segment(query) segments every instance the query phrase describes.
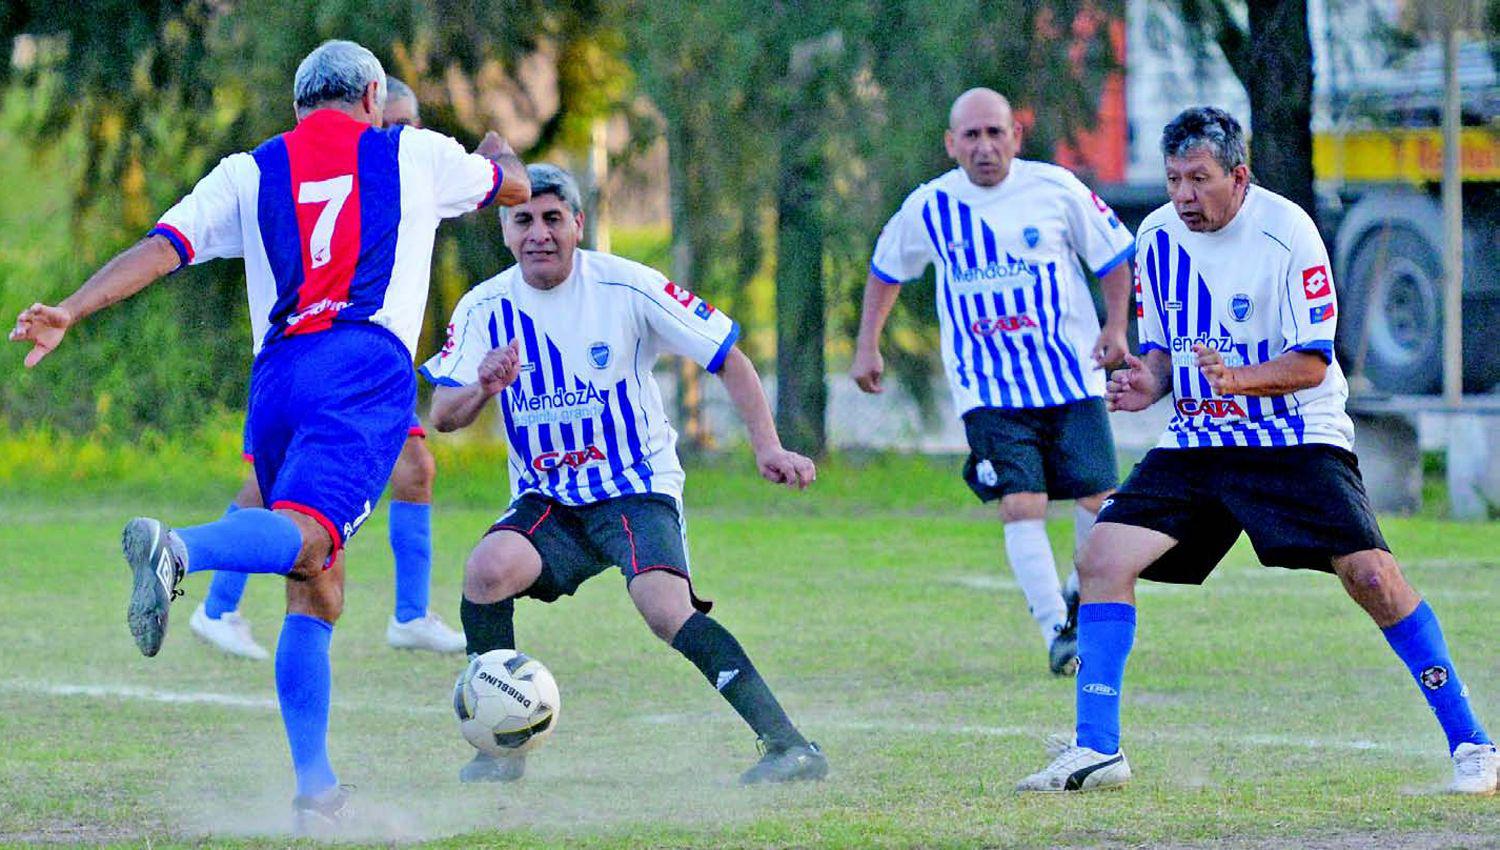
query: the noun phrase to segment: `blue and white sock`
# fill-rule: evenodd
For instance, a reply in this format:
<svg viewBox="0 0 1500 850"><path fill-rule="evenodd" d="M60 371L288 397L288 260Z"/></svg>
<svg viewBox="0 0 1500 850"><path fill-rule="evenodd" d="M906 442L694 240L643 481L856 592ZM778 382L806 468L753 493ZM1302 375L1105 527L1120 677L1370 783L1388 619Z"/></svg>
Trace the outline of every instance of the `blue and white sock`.
<svg viewBox="0 0 1500 850"><path fill-rule="evenodd" d="M1078 613L1078 646L1080 665L1077 674L1076 691L1077 707L1076 738L1078 744L1107 755L1119 752L1120 728L1120 698L1126 661L1133 645L1136 621L1136 608L1129 603L1083 603Z"/></svg>
<svg viewBox="0 0 1500 850"><path fill-rule="evenodd" d="M1390 646L1405 664L1420 686L1423 694L1447 737L1450 753L1463 743L1489 744L1491 740L1472 711L1467 692L1451 660L1444 636L1435 614L1424 599L1412 613L1399 622L1382 630Z"/></svg>
<svg viewBox="0 0 1500 850"><path fill-rule="evenodd" d="M204 603L205 613L209 619L216 620L225 614L238 609L248 578L248 574L228 571L216 571L213 576ZM225 517L240 510L239 506L232 502L226 508Z"/></svg>
<svg viewBox="0 0 1500 850"><path fill-rule="evenodd" d="M297 781L298 796L314 796L336 785L337 779L329 761L327 751L327 735L331 690L331 673L329 651L333 626L322 619L304 614L291 613L286 615L279 638L275 662L276 687Z"/></svg>
<svg viewBox="0 0 1500 850"><path fill-rule="evenodd" d="M248 508L228 513L217 521L202 525L174 529L174 533L183 543L187 553L187 573L209 570L245 573L273 573L285 575L294 567L302 546L301 532L292 520L263 508Z"/></svg>
<svg viewBox="0 0 1500 850"><path fill-rule="evenodd" d="M395 619L403 623L423 617L428 612L431 568L431 504L397 501L393 500L389 507L389 539L395 561Z"/></svg>

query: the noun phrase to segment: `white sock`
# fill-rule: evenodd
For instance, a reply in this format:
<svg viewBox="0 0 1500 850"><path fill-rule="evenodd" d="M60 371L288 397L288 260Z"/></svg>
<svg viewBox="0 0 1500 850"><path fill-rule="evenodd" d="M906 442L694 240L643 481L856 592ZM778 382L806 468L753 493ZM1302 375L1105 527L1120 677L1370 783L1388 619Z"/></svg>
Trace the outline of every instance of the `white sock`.
<svg viewBox="0 0 1500 850"><path fill-rule="evenodd" d="M1045 520L1015 520L1004 524L1004 543L1009 563L1027 601L1030 612L1040 628L1043 640L1048 645L1065 624L1066 610L1056 570L1055 560L1045 528Z"/></svg>
<svg viewBox="0 0 1500 850"><path fill-rule="evenodd" d="M1097 513L1089 510L1079 503L1074 502L1074 511L1075 525L1074 529L1075 537L1075 553L1082 550L1085 541L1097 518Z"/></svg>

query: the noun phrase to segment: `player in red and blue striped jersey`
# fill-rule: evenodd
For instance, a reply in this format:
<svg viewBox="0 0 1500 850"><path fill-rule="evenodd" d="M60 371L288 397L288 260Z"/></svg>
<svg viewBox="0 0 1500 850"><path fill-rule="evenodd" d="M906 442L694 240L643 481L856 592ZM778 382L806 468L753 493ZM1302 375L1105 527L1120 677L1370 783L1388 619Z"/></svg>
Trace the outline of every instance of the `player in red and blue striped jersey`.
<svg viewBox="0 0 1500 850"><path fill-rule="evenodd" d="M173 530L159 520L139 517L126 525L122 542L135 582L126 618L142 654L156 655L165 635L170 605L187 573L218 570L287 575L288 610L277 648L275 680L298 783L294 809L300 827L338 819L346 797L329 763L326 744L330 691L328 644L343 601L343 571L336 555L370 515L402 447L414 410L415 388L412 358L426 300L434 234L439 221L494 203L513 204L530 198L529 180L522 165L499 136L491 133L472 155L449 137L416 128L380 129L387 92L385 74L374 54L352 42L330 40L309 54L297 69L293 89L298 126L249 152L227 156L138 243L115 257L58 306L36 304L20 313L10 338L33 344L25 365L34 366L60 343L69 326L186 265L223 257L243 257L257 354L252 368L249 426L258 483L270 507L239 510L209 524Z"/></svg>

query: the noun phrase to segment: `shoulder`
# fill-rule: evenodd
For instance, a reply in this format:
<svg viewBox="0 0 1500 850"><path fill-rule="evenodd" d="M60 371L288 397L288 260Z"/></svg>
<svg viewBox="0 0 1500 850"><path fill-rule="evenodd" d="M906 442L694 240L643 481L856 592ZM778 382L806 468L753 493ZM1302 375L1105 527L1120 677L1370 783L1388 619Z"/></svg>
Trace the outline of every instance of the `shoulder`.
<svg viewBox="0 0 1500 850"><path fill-rule="evenodd" d="M653 296L668 283L668 278L657 270L644 264L608 253L579 249L577 253L577 261L583 264L584 279L592 285L617 291L626 297Z"/></svg>
<svg viewBox="0 0 1500 850"><path fill-rule="evenodd" d="M472 315L496 308L501 300L509 297L518 266L513 267L475 285L459 299L453 313L455 322L466 320Z"/></svg>
<svg viewBox="0 0 1500 850"><path fill-rule="evenodd" d="M1085 193L1090 192L1080 179L1067 168L1051 163L1016 158L1012 163L1012 174L1026 182L1033 182L1047 187Z"/></svg>
<svg viewBox="0 0 1500 850"><path fill-rule="evenodd" d="M959 168L955 168L919 185L910 192L903 201L900 211L919 210L939 192L946 192L951 193L963 185L964 181L960 179L962 174Z"/></svg>
<svg viewBox="0 0 1500 850"><path fill-rule="evenodd" d="M1251 190L1254 194L1254 207L1255 223L1264 234L1285 247L1289 246L1294 242L1302 242L1308 239L1321 240L1321 235L1314 221L1308 213L1292 201L1270 190L1255 185Z"/></svg>
<svg viewBox="0 0 1500 850"><path fill-rule="evenodd" d="M1172 227L1180 221L1171 202L1159 206L1143 219L1137 231L1137 240L1145 239L1149 234L1159 230L1166 229L1170 232Z"/></svg>

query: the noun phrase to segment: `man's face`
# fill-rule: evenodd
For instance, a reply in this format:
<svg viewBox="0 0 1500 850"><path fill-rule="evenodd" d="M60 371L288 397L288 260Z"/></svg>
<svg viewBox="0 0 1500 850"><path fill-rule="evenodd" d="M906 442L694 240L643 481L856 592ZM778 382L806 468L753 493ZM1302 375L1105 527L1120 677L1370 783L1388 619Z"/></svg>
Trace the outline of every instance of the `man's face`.
<svg viewBox="0 0 1500 850"><path fill-rule="evenodd" d="M575 213L556 193L535 195L527 202L510 208L504 219L503 232L505 244L518 260L526 283L540 289L549 289L563 282L571 274L574 254L582 234L583 213Z"/></svg>
<svg viewBox="0 0 1500 850"><path fill-rule="evenodd" d="M1249 180L1248 166L1241 164L1226 172L1207 148L1197 147L1182 156L1165 158L1165 166L1168 192L1177 214L1190 231L1211 232L1219 230L1230 222L1241 206Z"/></svg>
<svg viewBox="0 0 1500 850"><path fill-rule="evenodd" d="M414 97L404 97L397 99L393 98L388 100L384 108L384 126L389 127L399 125L406 125L419 128L422 126L418 112L418 106Z"/></svg>
<svg viewBox="0 0 1500 850"><path fill-rule="evenodd" d="M945 134L945 145L948 153L962 168L973 183L985 187L998 185L1008 174L1011 163L1020 147L1021 136L1008 106L995 98L973 98L958 105L951 116L950 127Z"/></svg>

